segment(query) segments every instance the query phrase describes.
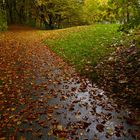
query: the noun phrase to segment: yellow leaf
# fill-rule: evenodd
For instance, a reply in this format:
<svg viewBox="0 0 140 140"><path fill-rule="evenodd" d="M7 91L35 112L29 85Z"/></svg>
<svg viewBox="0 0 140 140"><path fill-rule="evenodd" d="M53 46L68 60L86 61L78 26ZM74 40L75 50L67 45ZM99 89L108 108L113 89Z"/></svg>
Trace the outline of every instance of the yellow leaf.
<svg viewBox="0 0 140 140"><path fill-rule="evenodd" d="M57 125L57 129L61 131L63 130L63 129L62 125Z"/></svg>

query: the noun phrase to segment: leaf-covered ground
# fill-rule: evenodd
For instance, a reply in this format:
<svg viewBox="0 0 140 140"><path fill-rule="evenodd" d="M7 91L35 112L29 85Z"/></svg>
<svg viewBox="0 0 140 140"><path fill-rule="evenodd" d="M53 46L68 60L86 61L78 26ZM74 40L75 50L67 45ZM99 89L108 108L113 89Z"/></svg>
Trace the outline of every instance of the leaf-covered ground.
<svg viewBox="0 0 140 140"><path fill-rule="evenodd" d="M120 98L122 103L125 103L126 101L138 107L140 107L140 63L140 50L137 46L137 44L133 44L128 48L121 46L117 47L115 52L111 54L109 58L103 61L96 66L96 70L99 76L99 84L103 86L105 91L109 91L110 94L111 92L111 96L118 97ZM119 99L117 98L116 98L117 100Z"/></svg>
<svg viewBox="0 0 140 140"><path fill-rule="evenodd" d="M85 79L79 76L72 67L70 67L61 59L41 43L47 36L39 34L39 31L26 28L16 27L12 27L6 32L0 34L0 86L1 90L0 93L0 139L19 140L29 140L33 139L50 140L60 139L75 140L103 140L107 139L120 140L124 139L128 140L139 139L139 124L136 120L135 117L139 115L139 111L134 108L114 103L112 99L107 97L104 91L91 84L88 79Z"/></svg>

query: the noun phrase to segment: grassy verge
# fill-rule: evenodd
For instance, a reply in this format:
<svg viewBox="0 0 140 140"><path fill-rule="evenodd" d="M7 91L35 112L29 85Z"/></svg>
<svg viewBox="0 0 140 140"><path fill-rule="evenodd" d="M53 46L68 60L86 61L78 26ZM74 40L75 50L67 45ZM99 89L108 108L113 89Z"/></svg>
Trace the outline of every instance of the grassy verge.
<svg viewBox="0 0 140 140"><path fill-rule="evenodd" d="M89 68L86 67L89 66L94 66L101 60L106 56L113 52L115 48L118 44L121 44L126 43L123 38L121 32L117 32L118 26L120 25L112 24L98 24L96 25L84 26L78 27L74 27L66 29L50 31L46 32L46 34L48 34L45 44L47 45L57 54L70 64L74 65L77 70L83 73L87 70L89 74Z"/></svg>

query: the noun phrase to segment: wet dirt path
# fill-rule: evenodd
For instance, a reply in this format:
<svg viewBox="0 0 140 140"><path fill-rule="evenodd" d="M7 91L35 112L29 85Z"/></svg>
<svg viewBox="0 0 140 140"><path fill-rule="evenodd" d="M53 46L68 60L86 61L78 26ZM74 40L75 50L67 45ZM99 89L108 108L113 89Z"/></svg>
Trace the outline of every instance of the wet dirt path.
<svg viewBox="0 0 140 140"><path fill-rule="evenodd" d="M57 139L76 140L129 140L138 139L138 132L139 128L135 120L135 116L138 112L136 108L134 112L129 108L124 105L120 105L115 103L105 95L105 92L94 85L91 84L89 80L81 77L77 74L73 68L68 66L65 62L48 49L48 47L43 45L41 42L45 36L40 36L37 30L33 30L26 28L22 28L12 28L8 31L0 34L0 111L0 139L19 140L53 140Z"/></svg>

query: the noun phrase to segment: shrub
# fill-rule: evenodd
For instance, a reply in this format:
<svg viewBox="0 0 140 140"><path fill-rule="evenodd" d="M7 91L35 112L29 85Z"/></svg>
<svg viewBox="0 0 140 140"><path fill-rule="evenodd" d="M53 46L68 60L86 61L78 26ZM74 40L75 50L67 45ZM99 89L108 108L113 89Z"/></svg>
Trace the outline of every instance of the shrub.
<svg viewBox="0 0 140 140"><path fill-rule="evenodd" d="M120 26L119 31L129 32L130 29L133 29L138 27L139 25L140 27L140 17L138 16L136 17L135 17L127 23Z"/></svg>

